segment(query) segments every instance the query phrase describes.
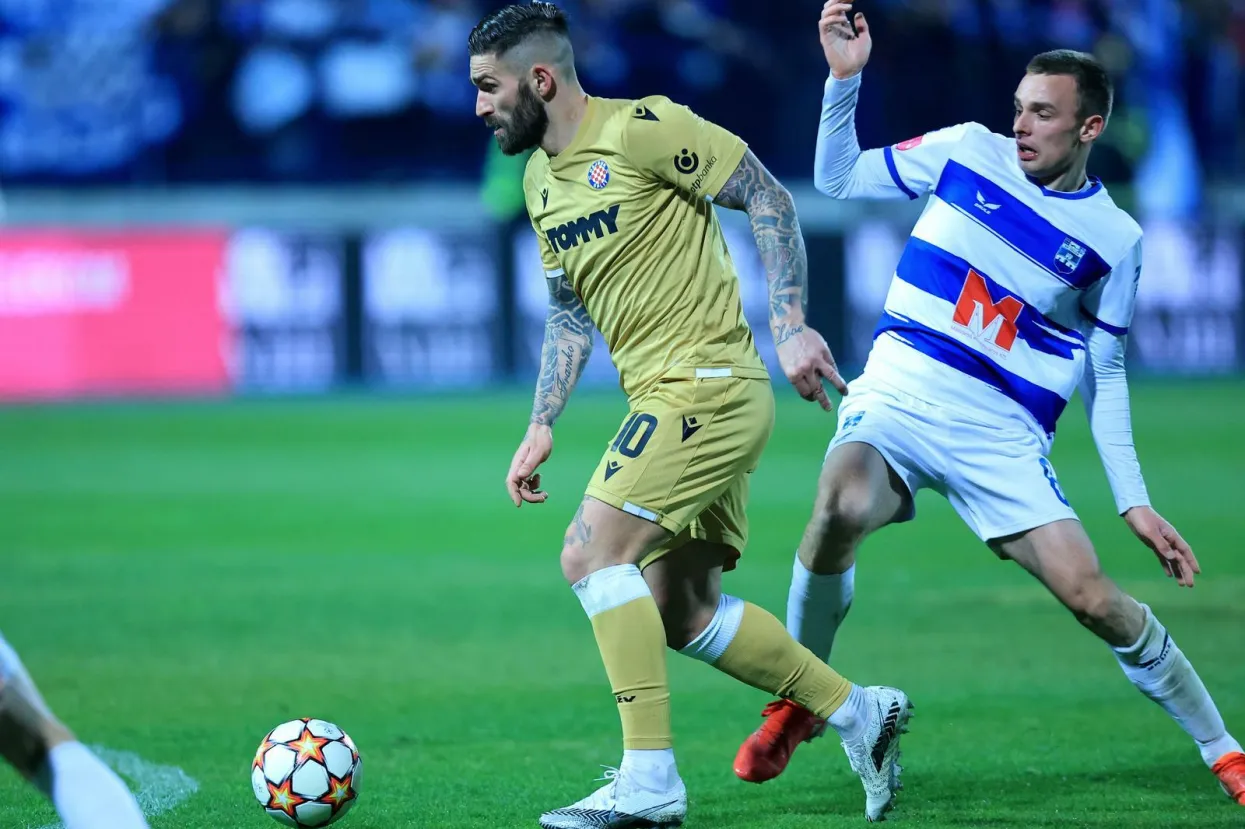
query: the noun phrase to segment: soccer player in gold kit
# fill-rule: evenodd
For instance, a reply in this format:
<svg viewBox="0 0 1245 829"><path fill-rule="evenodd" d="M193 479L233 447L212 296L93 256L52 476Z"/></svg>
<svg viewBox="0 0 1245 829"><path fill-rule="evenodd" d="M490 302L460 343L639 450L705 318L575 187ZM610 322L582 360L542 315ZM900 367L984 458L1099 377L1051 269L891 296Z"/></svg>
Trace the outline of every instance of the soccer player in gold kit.
<svg viewBox="0 0 1245 829"><path fill-rule="evenodd" d="M631 408L607 450L564 537L561 568L590 619L621 719L624 753L620 768L607 771L608 784L576 804L541 815L543 828L679 826L686 815L686 792L674 762L665 652L667 646L824 716L840 737L866 792L866 815L873 820L890 807L898 784L898 746L911 704L896 688L855 686L793 640L780 621L761 608L721 592L721 572L733 569L747 541L748 482L774 427L774 393L742 311L739 284L713 205L747 212L770 285L770 325L783 371L804 398L830 409L822 379L846 391L823 338L805 324L807 260L792 199L739 137L661 96L621 101L590 96L579 85L565 17L555 5L534 2L508 6L484 18L469 36L471 80L478 90L476 110L507 155L534 149L525 173L526 204L539 243L550 299L541 368L530 425L509 469L506 486L515 505L544 503L538 468L552 452L552 429L589 357L596 329L607 344Z"/></svg>

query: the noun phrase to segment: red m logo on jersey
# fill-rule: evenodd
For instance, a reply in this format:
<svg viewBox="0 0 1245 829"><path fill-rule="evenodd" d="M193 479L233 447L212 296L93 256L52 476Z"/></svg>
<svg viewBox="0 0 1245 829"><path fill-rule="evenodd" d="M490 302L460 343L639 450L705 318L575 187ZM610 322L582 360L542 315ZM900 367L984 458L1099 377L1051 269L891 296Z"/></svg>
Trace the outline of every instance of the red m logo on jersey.
<svg viewBox="0 0 1245 829"><path fill-rule="evenodd" d="M992 299L987 283L981 275L970 269L954 311L953 321L966 329L969 334L976 339L1006 351L1010 351L1017 335L1017 320L1024 307L1023 303L1014 297L1008 296L996 303Z"/></svg>

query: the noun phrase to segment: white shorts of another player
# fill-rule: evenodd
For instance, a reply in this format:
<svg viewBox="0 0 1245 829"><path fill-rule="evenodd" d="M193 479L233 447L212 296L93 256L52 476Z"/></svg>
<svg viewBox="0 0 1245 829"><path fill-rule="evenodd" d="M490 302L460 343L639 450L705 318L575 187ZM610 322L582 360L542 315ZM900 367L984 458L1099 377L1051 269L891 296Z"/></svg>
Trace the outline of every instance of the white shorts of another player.
<svg viewBox="0 0 1245 829"><path fill-rule="evenodd" d="M826 455L844 443L859 442L873 446L896 472L914 497L922 489L931 489L943 495L969 527L983 542L1077 516L1063 493L1039 437L1013 419L982 417L927 402L865 376L852 383L840 406L838 428ZM915 509L902 520L914 518Z"/></svg>
<svg viewBox="0 0 1245 829"><path fill-rule="evenodd" d="M145 816L150 817L170 811L189 799L199 788L199 783L177 767L150 763L134 753L93 745L91 749L100 759L129 782L135 790L135 797ZM60 822L43 826L38 829L66 829Z"/></svg>

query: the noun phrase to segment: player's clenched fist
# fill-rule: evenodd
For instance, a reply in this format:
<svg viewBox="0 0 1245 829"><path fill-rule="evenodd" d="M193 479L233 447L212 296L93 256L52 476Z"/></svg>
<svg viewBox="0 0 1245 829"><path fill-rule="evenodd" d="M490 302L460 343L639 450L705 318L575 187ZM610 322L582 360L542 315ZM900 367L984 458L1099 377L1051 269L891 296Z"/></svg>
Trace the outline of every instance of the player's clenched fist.
<svg viewBox="0 0 1245 829"><path fill-rule="evenodd" d="M553 445L551 427L533 422L529 427L526 435L512 459L506 483L512 501L518 508L523 502L534 503L543 503L547 498L547 493L540 489L540 476L536 471L537 467L548 459L552 453Z"/></svg>
<svg viewBox="0 0 1245 829"><path fill-rule="evenodd" d="M834 77L841 80L859 73L867 62L871 51L871 36L863 13L856 13L849 23L852 7L852 0L829 0L823 7L819 23L819 37L828 64Z"/></svg>

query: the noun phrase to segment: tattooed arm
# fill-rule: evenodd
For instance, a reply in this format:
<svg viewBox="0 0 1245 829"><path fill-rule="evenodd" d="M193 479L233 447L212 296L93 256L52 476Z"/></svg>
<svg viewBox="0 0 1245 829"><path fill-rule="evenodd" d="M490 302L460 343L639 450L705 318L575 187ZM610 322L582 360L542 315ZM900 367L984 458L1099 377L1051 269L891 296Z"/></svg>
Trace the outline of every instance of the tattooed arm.
<svg viewBox="0 0 1245 829"><path fill-rule="evenodd" d="M540 489L540 475L535 471L552 453L552 425L564 410L570 394L582 373L592 350L595 327L585 307L564 274L547 277L550 296L539 375L531 418L525 437L513 458L507 477L507 487L512 501L517 507L525 503L544 503L548 494Z"/></svg>
<svg viewBox="0 0 1245 829"><path fill-rule="evenodd" d="M592 351L595 326L566 276L562 274L547 279L550 295L544 342L541 355L541 367L531 419L531 423L551 426L564 409L571 392L582 373Z"/></svg>
<svg viewBox="0 0 1245 829"><path fill-rule="evenodd" d="M808 281L807 257L793 199L790 194L749 149L731 176L719 190L714 200L717 205L747 212L767 279L770 304L769 321L780 361L788 378L805 399L818 401L827 411L831 408L820 379L828 379L843 394L847 391L823 338L806 324Z"/></svg>
<svg viewBox="0 0 1245 829"><path fill-rule="evenodd" d="M807 257L794 203L789 193L766 169L749 149L736 169L718 193L714 203L729 208L747 212L769 286L770 325L777 346L803 330L807 304Z"/></svg>

